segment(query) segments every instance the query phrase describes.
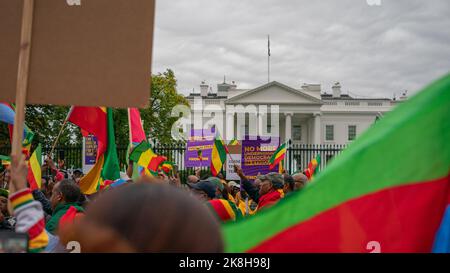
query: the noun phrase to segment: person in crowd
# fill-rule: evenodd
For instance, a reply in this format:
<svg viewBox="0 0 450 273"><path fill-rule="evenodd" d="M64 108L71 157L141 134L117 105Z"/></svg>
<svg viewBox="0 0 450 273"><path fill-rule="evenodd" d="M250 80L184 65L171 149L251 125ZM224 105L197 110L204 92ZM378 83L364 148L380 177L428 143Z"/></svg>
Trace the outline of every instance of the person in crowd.
<svg viewBox="0 0 450 273"><path fill-rule="evenodd" d="M9 215L8 206L8 198L9 192L5 189L0 189L0 231L13 231L15 222L14 218Z"/></svg>
<svg viewBox="0 0 450 273"><path fill-rule="evenodd" d="M50 199L47 199L45 195L41 190L37 189L35 190L33 190L32 193L34 200L39 201L42 205L45 215L46 219L48 214L48 216L51 216L53 211L52 209L52 206L49 200Z"/></svg>
<svg viewBox="0 0 450 273"><path fill-rule="evenodd" d="M216 198L216 195L217 191L216 186L209 181L207 181L203 180L196 183L188 183L188 187L190 188L192 194L198 199L205 202Z"/></svg>
<svg viewBox="0 0 450 273"><path fill-rule="evenodd" d="M213 177L211 176L207 178L206 181L208 181L214 185L216 189L216 197L219 198L227 199L228 197L228 193L229 192L225 191L225 196L224 193L225 188L224 185L218 177Z"/></svg>
<svg viewBox="0 0 450 273"><path fill-rule="evenodd" d="M46 226L46 230L52 234L56 234L58 229L59 222L61 218L71 207L75 207L76 210L80 213L84 212L83 208L79 203L83 198L80 188L76 185L74 181L70 180L64 180L57 183L53 188L52 195L50 199L51 204L53 212L51 219L47 222Z"/></svg>
<svg viewBox="0 0 450 273"><path fill-rule="evenodd" d="M195 183L199 182L200 179L195 175L189 175L187 178L187 182L190 183Z"/></svg>
<svg viewBox="0 0 450 273"><path fill-rule="evenodd" d="M8 189L9 185L10 177L10 173L8 169L9 168L5 168L5 169L2 173L0 177L0 188Z"/></svg>
<svg viewBox="0 0 450 273"><path fill-rule="evenodd" d="M195 253L223 252L223 245L218 222L210 211L199 201L176 188L153 183L135 183L125 185L119 188L109 190L100 196L86 211L85 217L81 218L72 225L62 231L60 236L63 242L76 241L80 243L82 252L172 252Z"/></svg>
<svg viewBox="0 0 450 273"><path fill-rule="evenodd" d="M253 200L258 203L258 210L262 208L271 206L280 200L282 196L279 190L283 188L284 180L281 174L277 173L270 173L266 175L259 176L258 178L261 182L260 181L259 189L247 179L242 170L239 166L235 165L235 171L241 179L241 184L244 189Z"/></svg>
<svg viewBox="0 0 450 273"><path fill-rule="evenodd" d="M293 175L294 185L294 190L296 191L300 190L304 187L306 186L308 180L307 176L302 173L298 173Z"/></svg>
<svg viewBox="0 0 450 273"><path fill-rule="evenodd" d="M83 176L83 171L80 169L75 169L72 174L72 179L78 184L80 180Z"/></svg>
<svg viewBox="0 0 450 273"><path fill-rule="evenodd" d="M42 252L48 244L49 238L44 226L44 214L41 203L34 200L31 191L27 186L27 181L28 167L23 154L16 156L11 156L11 174L9 198L12 214L16 219L15 231L21 233L27 233L29 240L29 252Z"/></svg>
<svg viewBox="0 0 450 273"><path fill-rule="evenodd" d="M295 188L295 183L293 177L287 174L284 174L283 176L284 180L284 184L283 191L285 195L287 195L293 192L294 192Z"/></svg>

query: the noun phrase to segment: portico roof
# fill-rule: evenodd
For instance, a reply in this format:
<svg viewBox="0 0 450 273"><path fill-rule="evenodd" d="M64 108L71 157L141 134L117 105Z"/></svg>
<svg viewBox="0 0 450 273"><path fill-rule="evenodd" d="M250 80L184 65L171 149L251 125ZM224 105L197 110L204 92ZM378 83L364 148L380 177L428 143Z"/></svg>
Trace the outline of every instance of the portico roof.
<svg viewBox="0 0 450 273"><path fill-rule="evenodd" d="M260 103L269 104L298 104L321 105L324 103L321 100L315 97L305 93L300 90L295 89L283 84L276 81L272 81L259 87L252 89L228 99L224 103L231 104L247 103L256 104Z"/></svg>

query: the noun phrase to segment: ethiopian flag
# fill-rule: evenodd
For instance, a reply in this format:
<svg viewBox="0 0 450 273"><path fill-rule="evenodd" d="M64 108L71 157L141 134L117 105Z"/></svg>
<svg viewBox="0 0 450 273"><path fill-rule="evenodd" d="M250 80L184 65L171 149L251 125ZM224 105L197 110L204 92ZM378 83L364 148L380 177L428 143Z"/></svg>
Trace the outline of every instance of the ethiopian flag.
<svg viewBox="0 0 450 273"><path fill-rule="evenodd" d="M115 141L113 121L113 114L111 108L97 107L79 107L77 106L72 108L68 116L68 120L81 128L81 130L95 136L98 140L97 159L95 164L91 170L81 179L79 184L81 191L85 194L92 194L98 191L105 180L115 180L120 178L120 171Z"/></svg>
<svg viewBox="0 0 450 273"><path fill-rule="evenodd" d="M316 158L312 159L310 163L309 162L308 167L305 171L305 175L310 179L315 175L318 173L319 168L321 161L321 157L319 153Z"/></svg>
<svg viewBox="0 0 450 273"><path fill-rule="evenodd" d="M444 211L450 209L450 74L435 82L407 101L403 102L373 125L334 160L317 176L314 184L309 184L302 190L284 198L276 205L244 221L224 225L223 232L227 252L370 252L372 245L380 245L380 252L432 252L434 246L450 245L449 231L450 223L449 219L444 217Z"/></svg>
<svg viewBox="0 0 450 273"><path fill-rule="evenodd" d="M286 143L282 143L277 149L269 160L269 169L272 170L276 166L284 159L286 152Z"/></svg>
<svg viewBox="0 0 450 273"><path fill-rule="evenodd" d="M211 155L211 162L210 166L211 172L213 176L217 176L220 172L226 160L227 149L223 143L223 142L218 132L217 131L215 138L213 147Z"/></svg>
<svg viewBox="0 0 450 273"><path fill-rule="evenodd" d="M174 163L170 161L166 161L162 162L162 163L160 167L162 171L166 174L169 174L170 171L174 169L173 168L175 164L176 163Z"/></svg>
<svg viewBox="0 0 450 273"><path fill-rule="evenodd" d="M152 173L157 173L158 169L162 162L166 161L167 159L166 157L155 154L151 148L150 144L146 141L142 141L140 144L135 147L131 153L129 158L134 162L136 162L138 165L147 169Z"/></svg>
<svg viewBox="0 0 450 273"><path fill-rule="evenodd" d="M11 158L8 156L0 155L0 159L1 165L5 166L9 166L11 163Z"/></svg>
<svg viewBox="0 0 450 273"><path fill-rule="evenodd" d="M28 171L27 180L29 184L32 191L38 189L40 189L42 185L42 173L41 169L42 161L42 149L40 143L36 149L35 149L28 162Z"/></svg>

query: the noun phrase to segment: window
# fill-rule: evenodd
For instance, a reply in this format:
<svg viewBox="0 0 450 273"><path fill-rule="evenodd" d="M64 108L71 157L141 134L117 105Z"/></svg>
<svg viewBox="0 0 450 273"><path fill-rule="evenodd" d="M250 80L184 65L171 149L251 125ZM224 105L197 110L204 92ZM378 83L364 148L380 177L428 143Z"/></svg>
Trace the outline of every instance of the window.
<svg viewBox="0 0 450 273"><path fill-rule="evenodd" d="M299 125L295 125L297 126L293 126L293 140L296 141L301 141L301 126Z"/></svg>
<svg viewBox="0 0 450 273"><path fill-rule="evenodd" d="M351 141L355 139L356 137L356 125L349 125L348 128L348 140Z"/></svg>
<svg viewBox="0 0 450 273"><path fill-rule="evenodd" d="M326 125L326 139L324 140L329 141L333 141L334 139L334 125Z"/></svg>

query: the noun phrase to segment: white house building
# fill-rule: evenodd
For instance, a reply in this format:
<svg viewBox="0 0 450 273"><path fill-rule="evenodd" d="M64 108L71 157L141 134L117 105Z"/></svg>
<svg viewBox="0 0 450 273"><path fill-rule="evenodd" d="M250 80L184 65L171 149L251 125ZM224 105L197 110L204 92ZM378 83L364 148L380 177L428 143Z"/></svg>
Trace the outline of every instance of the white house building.
<svg viewBox="0 0 450 273"><path fill-rule="evenodd" d="M234 82L228 83L224 82L217 85L217 92L213 92L211 87L203 81L200 87L200 93L192 93L186 97L191 105L191 114L195 116L197 111L193 104L202 103L203 107L201 111L205 112L208 108L217 113L219 106L224 115L214 121L215 125L224 124L218 128L223 128L222 136L228 140L235 138L240 140L246 135L269 135L278 136L282 140L291 140L295 143L302 144L347 144L374 123L376 119L392 109L398 102L404 100L407 96L402 96L399 100L384 98L355 98L343 93L339 83L335 83L330 92L322 92L321 84L304 84L298 88L285 85L276 81L251 89L238 89ZM212 118L202 116L202 122L207 123ZM268 111L262 111L266 106Z"/></svg>

